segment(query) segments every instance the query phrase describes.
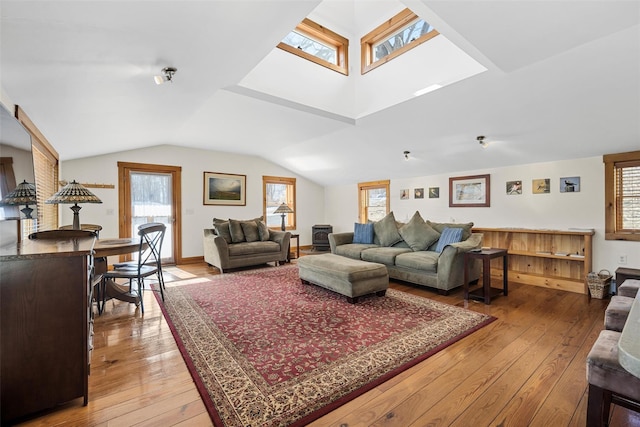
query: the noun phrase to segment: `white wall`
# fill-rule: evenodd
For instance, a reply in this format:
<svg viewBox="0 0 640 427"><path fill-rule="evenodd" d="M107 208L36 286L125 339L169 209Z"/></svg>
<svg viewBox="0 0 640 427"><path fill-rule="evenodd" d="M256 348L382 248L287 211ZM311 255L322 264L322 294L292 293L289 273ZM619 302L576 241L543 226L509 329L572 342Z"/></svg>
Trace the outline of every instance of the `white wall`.
<svg viewBox="0 0 640 427"><path fill-rule="evenodd" d="M80 213L81 222L102 224L101 237L118 237L118 161L168 165L182 167L182 256L186 258L203 255L202 240L203 228L212 228L212 217L225 218L247 219L262 216L262 175L296 177L297 203L298 211L296 215L297 225L301 245L311 245L311 226L324 222L324 191L322 187L272 163L256 157L238 155L166 145L62 162L60 179L85 183L114 184L116 189L91 188L92 192L102 200L103 204L84 204ZM246 206L203 206L203 175L204 171L242 174L247 175ZM61 205L61 224L70 224L72 220L72 213L68 205Z"/></svg>
<svg viewBox="0 0 640 427"><path fill-rule="evenodd" d="M620 265L618 261L620 255L627 255L627 267L640 267L640 246L638 242L604 241L604 167L601 156L582 159L524 165L486 170L476 170L444 175L429 175L407 179L391 180L390 190L391 194L390 207L398 221L407 221L417 209L424 218L440 222L472 222L479 227L509 227L547 229L594 228L595 233L593 270L608 269L612 274ZM448 193L449 177L473 175L490 173L491 187L490 207L479 208L448 208ZM357 184L325 188L326 222L333 225L334 232L353 231L353 223L358 221ZM560 177L581 177L580 193L560 193ZM413 188L423 188L427 191L429 187L440 187L440 198L436 199L413 199ZM532 194L532 179L550 178L552 191L548 194ZM506 181L522 180L524 192L520 195L506 195ZM400 200L401 189L410 189L410 200ZM378 179L387 179L383 175Z"/></svg>

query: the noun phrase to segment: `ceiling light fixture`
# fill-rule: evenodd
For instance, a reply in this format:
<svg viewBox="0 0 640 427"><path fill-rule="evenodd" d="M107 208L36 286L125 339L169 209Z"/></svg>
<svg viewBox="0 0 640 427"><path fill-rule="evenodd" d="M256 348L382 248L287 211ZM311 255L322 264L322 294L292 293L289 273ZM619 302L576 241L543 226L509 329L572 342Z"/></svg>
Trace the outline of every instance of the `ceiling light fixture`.
<svg viewBox="0 0 640 427"><path fill-rule="evenodd" d="M166 67L162 69L162 75L158 75L154 76L154 80L156 84L160 85L167 81L172 82L172 79L174 75L177 71L177 69L173 67Z"/></svg>
<svg viewBox="0 0 640 427"><path fill-rule="evenodd" d="M403 152L405 160L408 161L409 159L409 157L410 151L404 151L404 154Z"/></svg>
<svg viewBox="0 0 640 427"><path fill-rule="evenodd" d="M489 142L485 141L485 136L477 136L477 138L476 138L478 142L482 148L487 148Z"/></svg>

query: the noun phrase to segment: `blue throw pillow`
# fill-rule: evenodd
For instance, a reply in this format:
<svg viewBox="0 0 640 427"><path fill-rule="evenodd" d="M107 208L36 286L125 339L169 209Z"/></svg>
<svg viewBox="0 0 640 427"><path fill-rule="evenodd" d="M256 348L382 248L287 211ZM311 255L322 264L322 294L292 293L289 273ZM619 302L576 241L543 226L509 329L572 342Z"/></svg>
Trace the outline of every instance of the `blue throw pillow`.
<svg viewBox="0 0 640 427"><path fill-rule="evenodd" d="M374 227L373 223L364 223L366 224L355 223L353 243L373 244L374 236Z"/></svg>
<svg viewBox="0 0 640 427"><path fill-rule="evenodd" d="M443 229L435 250L436 252L441 253L444 248L448 245L453 243L460 242L462 237L462 228L447 228L449 227Z"/></svg>

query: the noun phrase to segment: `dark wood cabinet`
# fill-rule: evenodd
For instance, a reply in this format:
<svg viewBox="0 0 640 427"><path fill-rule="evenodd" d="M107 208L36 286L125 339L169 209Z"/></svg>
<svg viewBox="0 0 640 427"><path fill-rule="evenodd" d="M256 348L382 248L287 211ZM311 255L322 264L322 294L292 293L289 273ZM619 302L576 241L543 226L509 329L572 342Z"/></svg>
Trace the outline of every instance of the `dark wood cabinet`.
<svg viewBox="0 0 640 427"><path fill-rule="evenodd" d="M1 405L2 423L82 397L85 405L88 400L88 383L91 337L91 300L90 279L94 239L74 239L66 241L27 241L18 246L0 248L0 331Z"/></svg>

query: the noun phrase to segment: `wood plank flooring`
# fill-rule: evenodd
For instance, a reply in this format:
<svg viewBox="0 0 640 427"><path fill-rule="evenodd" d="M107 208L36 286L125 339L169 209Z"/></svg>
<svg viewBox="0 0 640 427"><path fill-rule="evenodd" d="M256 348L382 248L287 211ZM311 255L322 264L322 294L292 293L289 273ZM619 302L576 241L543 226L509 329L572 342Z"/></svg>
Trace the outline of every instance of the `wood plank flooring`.
<svg viewBox="0 0 640 427"><path fill-rule="evenodd" d="M479 302L468 302L468 309L496 316L498 320L312 423L313 427L328 426L348 427L359 426L585 426L587 386L585 370L586 356L603 325L603 316L608 300L594 300L582 295L510 282L509 296L495 298L489 306ZM24 426L204 426L212 424L154 296L149 291L145 295L145 316L132 304L109 300L104 315L96 317L94 347L89 384L89 405L84 407L79 399L23 422ZM462 289L446 296L415 286L392 282L391 287L413 294L464 307ZM218 274L217 270L203 263L166 269L166 280L178 280L186 275L206 277ZM615 406L610 425L640 427L640 414Z"/></svg>

